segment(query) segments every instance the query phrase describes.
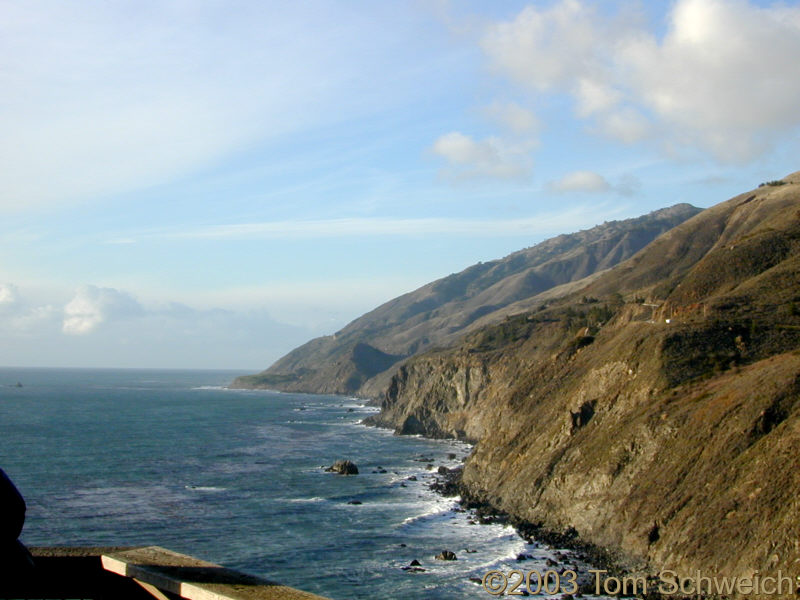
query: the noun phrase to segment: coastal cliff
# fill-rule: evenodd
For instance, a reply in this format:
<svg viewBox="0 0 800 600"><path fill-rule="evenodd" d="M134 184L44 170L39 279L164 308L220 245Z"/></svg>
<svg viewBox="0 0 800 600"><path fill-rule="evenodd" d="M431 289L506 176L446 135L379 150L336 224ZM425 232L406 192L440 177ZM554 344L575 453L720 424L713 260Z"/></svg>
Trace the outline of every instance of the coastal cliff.
<svg viewBox="0 0 800 600"><path fill-rule="evenodd" d="M672 569L682 577L694 577L697 570L709 575L797 574L800 556L796 533L800 524L800 475L795 468L800 451L800 172L709 208L661 236L637 254L570 293L466 335L454 348L425 352L406 361L389 382L380 413L370 419L371 424L394 428L397 433L466 439L477 443L463 470L462 491L470 500L486 503L522 521L556 531L575 530L581 539L603 548L629 568L653 571Z"/></svg>
<svg viewBox="0 0 800 600"><path fill-rule="evenodd" d="M298 392L348 394L371 398L380 397L395 369L410 357L435 346L448 346L467 333L500 321L508 315L539 303L538 297L545 292L557 296L568 293L573 285L612 267L630 257L658 236L702 210L687 204L678 204L634 219L608 222L587 230L555 237L501 259L475 265L431 283L388 302L357 319L333 335L314 339L289 353L262 373L236 378L231 387L248 388L263 388Z"/></svg>

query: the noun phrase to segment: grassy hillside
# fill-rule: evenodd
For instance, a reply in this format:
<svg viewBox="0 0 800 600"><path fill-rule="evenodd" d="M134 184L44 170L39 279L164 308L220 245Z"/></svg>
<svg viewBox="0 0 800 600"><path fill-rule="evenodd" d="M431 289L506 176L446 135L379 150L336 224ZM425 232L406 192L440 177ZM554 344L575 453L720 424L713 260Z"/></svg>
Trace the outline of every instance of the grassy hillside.
<svg viewBox="0 0 800 600"><path fill-rule="evenodd" d="M800 527L800 478L795 467L800 446L800 172L783 178L784 185L760 187L704 211L655 240L636 255L561 298L467 335L457 347L425 353L411 359L394 375L375 423L408 433L469 439L478 443L463 472L463 493L475 501L498 507L522 521L557 531L576 531L581 538L602 547L632 567L653 571L670 568L689 578L698 570L724 577L795 571L800 559L795 533Z"/></svg>
<svg viewBox="0 0 800 600"><path fill-rule="evenodd" d="M517 303L529 301L538 294L579 280L609 268L631 256L659 235L698 213L699 209L683 203L634 219L610 222L588 230L556 237L498 260L477 264L390 301L354 321L332 336L317 338L291 352L262 373L237 379L233 385L239 387L262 387L292 391L375 395L383 390L393 369L405 359L435 345L448 345L468 331L502 319L511 310L518 311ZM368 360L363 359L364 353L376 358Z"/></svg>

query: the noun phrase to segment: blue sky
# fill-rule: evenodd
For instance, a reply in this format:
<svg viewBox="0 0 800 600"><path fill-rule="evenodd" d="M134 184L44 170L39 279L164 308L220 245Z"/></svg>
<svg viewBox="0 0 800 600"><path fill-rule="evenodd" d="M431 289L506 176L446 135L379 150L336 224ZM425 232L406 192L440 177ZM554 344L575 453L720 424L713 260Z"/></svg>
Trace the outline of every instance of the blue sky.
<svg viewBox="0 0 800 600"><path fill-rule="evenodd" d="M382 302L476 262L495 259L549 237L686 201L704 207L799 169L800 87L795 57L800 56L800 6L795 2L680 0L673 2L454 2L430 0L371 2L316 0L312 2L0 2L0 328L2 365L236 368L257 371L311 336L330 333Z"/></svg>

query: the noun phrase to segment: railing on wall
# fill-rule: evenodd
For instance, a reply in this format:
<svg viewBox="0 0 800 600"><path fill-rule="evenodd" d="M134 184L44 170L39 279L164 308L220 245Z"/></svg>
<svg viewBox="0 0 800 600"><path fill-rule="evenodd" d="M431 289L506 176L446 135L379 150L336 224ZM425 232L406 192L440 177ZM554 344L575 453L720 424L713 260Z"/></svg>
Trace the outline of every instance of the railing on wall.
<svg viewBox="0 0 800 600"><path fill-rule="evenodd" d="M30 549L36 565L35 575L27 575L24 579L0 581L0 597L17 599L122 600L175 600L181 598L191 600L326 600L318 596L155 546L142 547L39 547Z"/></svg>

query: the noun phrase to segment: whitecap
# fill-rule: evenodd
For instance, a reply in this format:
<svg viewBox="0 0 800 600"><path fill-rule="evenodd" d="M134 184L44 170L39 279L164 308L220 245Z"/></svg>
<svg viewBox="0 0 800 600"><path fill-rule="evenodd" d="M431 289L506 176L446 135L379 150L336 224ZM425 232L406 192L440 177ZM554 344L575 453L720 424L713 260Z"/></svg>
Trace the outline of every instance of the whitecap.
<svg viewBox="0 0 800 600"><path fill-rule="evenodd" d="M314 503L325 502L327 499L320 497L312 497L308 498L292 498L276 499L280 501L292 503Z"/></svg>
<svg viewBox="0 0 800 600"><path fill-rule="evenodd" d="M210 486L202 486L186 485L185 489L193 491L208 492L218 492L225 491L229 488L224 487Z"/></svg>

